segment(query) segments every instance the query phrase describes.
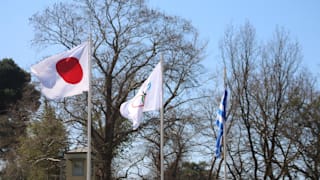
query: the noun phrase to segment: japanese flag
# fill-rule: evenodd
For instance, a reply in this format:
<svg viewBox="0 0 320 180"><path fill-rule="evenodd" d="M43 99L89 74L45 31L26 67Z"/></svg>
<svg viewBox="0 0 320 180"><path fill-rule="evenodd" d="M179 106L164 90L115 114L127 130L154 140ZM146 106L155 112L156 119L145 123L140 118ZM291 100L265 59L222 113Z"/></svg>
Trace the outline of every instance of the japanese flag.
<svg viewBox="0 0 320 180"><path fill-rule="evenodd" d="M133 122L133 129L139 128L138 127L143 117L143 112L149 111L158 110L162 107L162 64L163 63L159 62L147 79L144 82L140 88L137 94L131 99L121 104L120 111L121 115L126 118Z"/></svg>
<svg viewBox="0 0 320 180"><path fill-rule="evenodd" d="M89 44L90 43L86 42L82 44L69 50L53 56L47 58L31 67L31 71L39 80L41 84L41 91L47 98L52 99L57 99L61 98L75 95L80 94L84 91L88 91L89 87L89 72L88 68L89 56Z"/></svg>

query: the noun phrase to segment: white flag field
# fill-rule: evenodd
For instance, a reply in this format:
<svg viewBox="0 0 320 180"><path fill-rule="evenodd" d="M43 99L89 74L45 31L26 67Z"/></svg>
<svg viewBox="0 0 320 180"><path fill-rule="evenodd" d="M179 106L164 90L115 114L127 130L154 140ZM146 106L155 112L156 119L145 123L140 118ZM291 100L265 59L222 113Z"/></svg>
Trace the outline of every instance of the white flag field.
<svg viewBox="0 0 320 180"><path fill-rule="evenodd" d="M159 62L147 79L144 82L135 96L131 99L121 104L120 111L121 115L126 118L133 122L133 128L134 129L138 128L143 118L143 112L149 111L158 110L162 107L162 64L163 63Z"/></svg>
<svg viewBox="0 0 320 180"><path fill-rule="evenodd" d="M69 50L56 55L51 56L32 66L31 71L39 80L41 84L41 91L47 98L52 99L57 99L75 95L80 94L84 91L88 91L89 87L89 72L88 68L89 60L89 43L85 42L80 45L73 48Z"/></svg>

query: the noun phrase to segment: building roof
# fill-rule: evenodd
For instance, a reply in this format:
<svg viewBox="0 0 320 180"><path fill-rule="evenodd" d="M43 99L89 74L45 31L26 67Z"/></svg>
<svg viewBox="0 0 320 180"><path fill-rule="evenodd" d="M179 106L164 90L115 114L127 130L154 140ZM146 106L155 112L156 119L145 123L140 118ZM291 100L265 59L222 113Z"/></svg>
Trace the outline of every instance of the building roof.
<svg viewBox="0 0 320 180"><path fill-rule="evenodd" d="M76 148L66 152L66 154L79 153L87 153L88 152L88 148L86 147L78 147Z"/></svg>

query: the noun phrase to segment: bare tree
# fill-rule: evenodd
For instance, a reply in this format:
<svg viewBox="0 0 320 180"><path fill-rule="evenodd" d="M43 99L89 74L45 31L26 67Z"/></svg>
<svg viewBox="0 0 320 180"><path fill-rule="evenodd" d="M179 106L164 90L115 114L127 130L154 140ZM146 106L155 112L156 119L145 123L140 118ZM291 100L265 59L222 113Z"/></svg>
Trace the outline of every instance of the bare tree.
<svg viewBox="0 0 320 180"><path fill-rule="evenodd" d="M198 126L199 118L191 113L189 105L188 108L177 108L169 110L166 113L164 126L165 130L164 137L165 137L164 146L164 151L166 171L165 172L165 179L180 179L180 174L183 162L190 159L195 149L198 144L196 138L198 133L199 135ZM155 124L147 126L146 130L141 131L141 137L148 142L147 150L147 154L151 162L149 166L156 170L155 172L151 170L154 177L158 177L160 170L160 135L158 126L159 120L158 119L153 122ZM195 108L192 109L196 112Z"/></svg>
<svg viewBox="0 0 320 180"><path fill-rule="evenodd" d="M294 176L304 177L308 179L319 179L319 159L320 155L319 142L320 142L318 134L319 134L319 124L318 120L320 111L319 110L319 91L316 91L315 85L314 81L310 78L305 78L310 76L307 72L303 72L300 78L295 82L301 89L296 88L291 90L289 101L294 108L292 112L291 121L286 124L282 135L288 139L291 143L291 148L295 150L295 158L290 158L287 164L285 164L288 170L290 170Z"/></svg>
<svg viewBox="0 0 320 180"><path fill-rule="evenodd" d="M35 30L34 44L42 46L55 45L61 45L66 48L70 48L87 39L89 34L92 33L93 46L92 51L94 67L93 72L94 76L93 83L93 113L92 136L94 150L103 163L104 179L110 179L114 177L114 169L112 165L115 159L136 134L131 128L131 124L119 115L119 107L123 102L134 95L134 90L139 87L159 60L159 54L163 54L166 68L164 76L165 80L165 99L164 103L165 111L181 106L191 98L186 95L187 90L199 85L197 78L201 68L200 63L205 45L198 40L198 33L189 21L162 13L148 8L143 0L124 1L120 0L93 1L81 0L73 3L60 3L46 9L30 18ZM65 111L66 122L86 126L86 105L78 102L85 102L85 96L65 99L61 104ZM139 127L139 131L147 126L151 121L147 121Z"/></svg>
<svg viewBox="0 0 320 180"><path fill-rule="evenodd" d="M245 25L237 31L232 27L227 30L223 39L221 42L221 51L223 61L227 64L227 69L230 73L230 81L228 78L228 86L231 95L229 99L230 103L233 107L229 109L231 115L228 116L228 122L233 122L234 125L231 131L235 134L236 137L228 138L231 142L228 141L229 150L237 150L231 153L230 153L234 168L231 168L234 170L232 174L235 178L240 177L244 174L252 175L252 178L258 179L257 170L258 172L258 160L256 156L256 151L254 150L256 138L255 139L253 126L251 122L252 118L250 114L252 110L251 91L250 83L253 77L253 72L255 68L257 53L258 50L256 45L255 34L255 30L248 24ZM244 152L249 155L246 158L242 155ZM239 142L232 143L234 139L239 140ZM239 154L239 145L241 145L241 154ZM243 166L246 162L249 166ZM235 123L238 119L239 123ZM242 137L248 137L246 138L240 138Z"/></svg>
<svg viewBox="0 0 320 180"><path fill-rule="evenodd" d="M240 178L269 179L290 178L299 177L294 169L292 165L298 162L300 149L296 144L298 139L303 137L303 133L297 129L297 122L294 121L302 117L297 110L301 108L307 101L305 93L314 88L305 82L310 82L308 76L303 76L300 66L301 59L302 59L300 47L298 43L291 40L288 33L283 29L277 28L272 39L266 43L257 43L254 27L247 23L238 29L232 27L227 30L221 44L221 50L222 58L228 68L228 86L230 90L230 104L228 116L228 122L232 122L232 126L228 134L228 165L230 176L236 179ZM291 137L300 137L296 139Z"/></svg>

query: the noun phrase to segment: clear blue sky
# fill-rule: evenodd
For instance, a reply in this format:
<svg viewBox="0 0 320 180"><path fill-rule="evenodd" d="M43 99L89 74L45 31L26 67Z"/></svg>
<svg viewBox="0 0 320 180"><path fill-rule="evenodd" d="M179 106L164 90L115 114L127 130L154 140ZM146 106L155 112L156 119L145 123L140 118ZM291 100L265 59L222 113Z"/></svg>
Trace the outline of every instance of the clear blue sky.
<svg viewBox="0 0 320 180"><path fill-rule="evenodd" d="M208 57L204 62L219 61L219 53L218 44L228 24L241 25L248 20L256 29L256 33L259 40L267 40L271 38L276 26L281 26L290 32L290 37L298 41L302 48L302 53L304 57L303 64L313 72L317 73L320 68L319 54L320 48L320 0L221 0L148 0L150 6L159 10L191 20L194 26L199 30L201 38L210 40L207 51ZM2 0L0 3L0 19L1 29L0 38L1 42L0 47L0 59L7 57L12 58L23 68L29 71L30 66L39 61L45 56L52 55L48 52L41 51L31 46L31 41L33 37L33 30L29 23L28 19L31 15L60 0L41 0L35 1L13 0ZM215 70L215 67L206 67L210 70Z"/></svg>

